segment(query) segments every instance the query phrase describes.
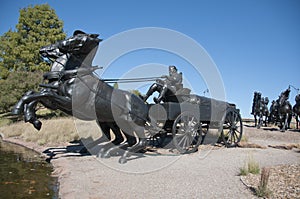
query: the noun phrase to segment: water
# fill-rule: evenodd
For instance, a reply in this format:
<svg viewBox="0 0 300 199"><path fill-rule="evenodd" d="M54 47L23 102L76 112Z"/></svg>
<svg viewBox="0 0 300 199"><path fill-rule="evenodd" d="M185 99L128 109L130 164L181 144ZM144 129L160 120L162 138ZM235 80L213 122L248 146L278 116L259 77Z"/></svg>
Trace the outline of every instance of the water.
<svg viewBox="0 0 300 199"><path fill-rule="evenodd" d="M57 190L56 179L50 176L52 171L53 171L51 165L45 162L45 160L40 158L39 155L35 152L26 148L13 144L0 141L0 198L11 199L26 198L53 199L57 198Z"/></svg>

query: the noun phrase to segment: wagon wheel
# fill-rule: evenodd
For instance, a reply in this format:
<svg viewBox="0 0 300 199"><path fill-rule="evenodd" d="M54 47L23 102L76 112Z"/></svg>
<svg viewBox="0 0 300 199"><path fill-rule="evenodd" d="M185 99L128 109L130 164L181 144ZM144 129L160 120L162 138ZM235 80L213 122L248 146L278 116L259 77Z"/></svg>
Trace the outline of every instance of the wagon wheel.
<svg viewBox="0 0 300 199"><path fill-rule="evenodd" d="M197 151L198 147L200 144L202 139L201 134L202 136L201 130L202 132L201 124L197 118L192 114L188 112L184 112L177 116L177 117L173 124L172 130L173 142L173 143L179 152L183 154L184 153L189 153Z"/></svg>
<svg viewBox="0 0 300 199"><path fill-rule="evenodd" d="M225 116L223 119L223 128L221 134L222 140L224 143L226 147L235 147L240 141L242 137L243 128L242 124L242 120L240 114L236 109L232 108L227 108Z"/></svg>

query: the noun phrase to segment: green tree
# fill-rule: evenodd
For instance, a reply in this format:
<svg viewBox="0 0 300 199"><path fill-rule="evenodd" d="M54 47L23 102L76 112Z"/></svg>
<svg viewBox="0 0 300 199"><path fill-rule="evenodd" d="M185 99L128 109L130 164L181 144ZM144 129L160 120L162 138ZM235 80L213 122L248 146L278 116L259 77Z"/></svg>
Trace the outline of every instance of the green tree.
<svg viewBox="0 0 300 199"><path fill-rule="evenodd" d="M5 79L8 77L9 73L14 66L16 61L16 59L14 56L14 50L16 45L17 47L17 34L11 30L10 30L2 36L0 38L0 79Z"/></svg>
<svg viewBox="0 0 300 199"><path fill-rule="evenodd" d="M0 111L1 113L10 111L11 109L17 102L27 91L31 90L35 90L38 88L39 84L42 80L42 73L37 71L38 72L36 72L15 71L17 72L10 73L10 74L7 79L1 79L0 82Z"/></svg>
<svg viewBox="0 0 300 199"><path fill-rule="evenodd" d="M22 97L26 91L38 89L37 88L42 79L42 72L50 70L50 64L43 60L39 53L39 49L43 46L55 43L56 41L65 39L66 35L63 31L63 22L59 19L54 10L47 4L42 4L20 9L20 14L18 23L16 26L16 30L10 30L0 37L0 112L5 112L10 111L11 107Z"/></svg>
<svg viewBox="0 0 300 199"><path fill-rule="evenodd" d="M8 77L9 73L13 71L47 71L50 69L50 65L43 60L39 54L40 47L53 43L59 40L63 40L67 35L63 32L63 22L59 19L54 10L47 4L43 4L41 5L29 6L29 7L21 9L18 23L16 26L16 31L10 30L2 36L0 38L0 78L4 79Z"/></svg>
<svg viewBox="0 0 300 199"><path fill-rule="evenodd" d="M142 95L141 94L139 90L137 90L133 89L135 90L130 90L130 92L138 96Z"/></svg>
<svg viewBox="0 0 300 199"><path fill-rule="evenodd" d="M116 81L113 85L114 88L117 89L119 88L119 86L117 82Z"/></svg>

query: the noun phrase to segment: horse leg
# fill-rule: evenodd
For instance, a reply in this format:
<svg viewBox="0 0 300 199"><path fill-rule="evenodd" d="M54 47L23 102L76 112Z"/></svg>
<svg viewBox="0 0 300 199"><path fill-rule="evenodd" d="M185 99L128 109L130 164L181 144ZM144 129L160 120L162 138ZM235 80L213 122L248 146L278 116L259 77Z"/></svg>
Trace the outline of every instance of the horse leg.
<svg viewBox="0 0 300 199"><path fill-rule="evenodd" d="M99 126L100 127L103 134L102 137L97 140L98 142L97 144L102 142L106 142L111 141L110 129L111 129L107 122L98 122L100 121L97 122ZM110 143L105 144L100 150L97 155L97 157L103 157L103 154L110 148L114 146L115 145L111 143L113 142L108 142Z"/></svg>
<svg viewBox="0 0 300 199"><path fill-rule="evenodd" d="M25 104L24 102L27 97L34 94L36 92L32 91L27 91L29 92L26 92L24 96L20 99L14 107L12 111L12 114L15 115L19 115L23 113L24 111L24 104Z"/></svg>
<svg viewBox="0 0 300 199"><path fill-rule="evenodd" d="M143 127L137 127L139 128L135 128L135 131L139 139L139 140L136 144L131 147L130 147L127 149L119 160L119 163L122 164L126 163L127 161L127 157L129 157L133 154L131 153L136 153L142 150L143 149L145 149L148 143L148 140L145 138L144 129Z"/></svg>
<svg viewBox="0 0 300 199"><path fill-rule="evenodd" d="M287 131L288 121L288 114L285 114L281 121L281 132L285 132L286 129Z"/></svg>
<svg viewBox="0 0 300 199"><path fill-rule="evenodd" d="M53 109L57 109L55 105L51 105L47 103L48 100L53 101L62 105L62 107L66 108L66 110L72 109L72 104L70 99L56 94L55 93L48 90L43 90L39 93L37 93L33 91L29 91L21 98L12 111L12 114L19 114L24 113L24 116L25 122L29 122L33 124L36 129L40 130L41 126L42 125L40 121L36 119L35 109L38 102L40 102L47 107L49 107Z"/></svg>
<svg viewBox="0 0 300 199"><path fill-rule="evenodd" d="M288 116L288 124L287 128L290 129L290 125L292 118L292 113L289 113Z"/></svg>
<svg viewBox="0 0 300 199"><path fill-rule="evenodd" d="M33 124L34 127L38 130L40 130L42 125L42 123L37 119L35 111L36 111L36 106L38 102L37 101L33 101L28 104L25 104L24 107L24 118L25 122L29 122L29 123Z"/></svg>
<svg viewBox="0 0 300 199"><path fill-rule="evenodd" d="M136 144L136 138L133 136L125 133L126 141L117 145L111 143L110 148L109 148L105 151L104 152L101 156L103 158L107 158L111 156L112 154L117 155L121 152L119 151L125 151L129 148L128 147L134 146L132 145Z"/></svg>
<svg viewBox="0 0 300 199"><path fill-rule="evenodd" d="M100 124L103 131L105 135L103 136L109 137L109 141L111 139L110 136L110 129L112 130L115 136L115 139L109 143L103 146L99 152L98 157L106 158L110 157L112 152L119 149L125 145L126 145L126 143L120 144L125 141L124 140L123 136L120 129L115 122L110 122L106 123L102 123Z"/></svg>
<svg viewBox="0 0 300 199"><path fill-rule="evenodd" d="M268 113L265 115L265 119L264 124L265 122L265 127L267 127L268 123L269 114Z"/></svg>
<svg viewBox="0 0 300 199"><path fill-rule="evenodd" d="M261 129L260 128L262 124L262 117L261 112L258 117L257 129Z"/></svg>

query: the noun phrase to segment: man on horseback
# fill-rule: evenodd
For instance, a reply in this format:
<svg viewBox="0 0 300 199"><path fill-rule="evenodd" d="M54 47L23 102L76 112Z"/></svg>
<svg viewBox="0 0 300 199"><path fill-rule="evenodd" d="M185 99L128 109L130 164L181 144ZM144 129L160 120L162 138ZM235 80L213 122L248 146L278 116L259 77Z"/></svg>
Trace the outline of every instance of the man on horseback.
<svg viewBox="0 0 300 199"><path fill-rule="evenodd" d="M150 87L145 96L142 97L145 102L155 91L159 92L159 94L158 98L154 97L154 102L158 104L159 103L163 100L167 92L167 91L171 91L174 95L178 90L183 88L182 79L182 75L181 71L179 74L177 68L174 66L169 66L169 76L162 76L162 78L166 78L164 80L160 79L157 79L155 83Z"/></svg>
<svg viewBox="0 0 300 199"><path fill-rule="evenodd" d="M65 112L72 114L72 105L71 101L72 95L72 85L79 68L83 66L91 66L94 57L101 39L98 39L99 34L88 34L76 29L73 36L65 40L46 46L40 48L40 53L43 57L55 60L51 67L51 71L44 74L44 80L49 81L45 84L39 84L43 87L39 93L32 91L27 92L19 101L12 110L12 114L19 114L24 113L25 121L28 122L33 123L37 129L41 129L41 122L36 119L35 112L36 106L38 101L32 99L45 99L44 102L50 102L46 99L57 99L56 103L45 103L49 109L58 109L57 104L61 104Z"/></svg>
<svg viewBox="0 0 300 199"><path fill-rule="evenodd" d="M83 65L86 66L91 66L91 65L99 44L102 40L98 38L99 34L88 34L80 30L75 30L73 36L65 40L59 41L54 44L52 44L45 46L40 49L40 54L44 57L51 59L55 59L54 63L52 64L50 72L45 74L44 78L48 80L57 79L59 75L67 75L61 71L77 69Z"/></svg>

